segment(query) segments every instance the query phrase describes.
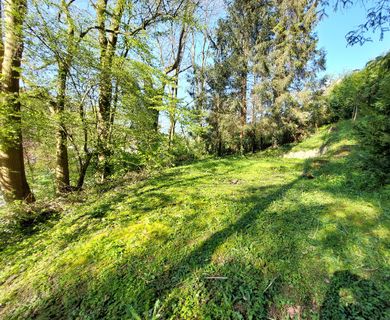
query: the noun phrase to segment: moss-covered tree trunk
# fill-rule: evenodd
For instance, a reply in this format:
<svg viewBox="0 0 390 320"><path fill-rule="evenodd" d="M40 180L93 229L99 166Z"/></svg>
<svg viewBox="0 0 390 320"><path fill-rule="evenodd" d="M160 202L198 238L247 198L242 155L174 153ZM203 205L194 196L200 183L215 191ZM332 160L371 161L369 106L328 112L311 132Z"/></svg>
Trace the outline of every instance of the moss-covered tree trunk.
<svg viewBox="0 0 390 320"><path fill-rule="evenodd" d="M4 28L4 48L1 44L2 49L1 62L1 98L0 125L1 129L0 134L0 185L6 201L22 200L27 202L31 202L35 200L27 182L24 163L21 122L21 107L19 99L19 86L21 61L23 49L22 27L26 11L26 0L9 0L5 2L4 19L5 23Z"/></svg>
<svg viewBox="0 0 390 320"><path fill-rule="evenodd" d="M111 78L106 69L102 74L100 80L99 95L98 99L97 122L98 150L98 157L101 179L103 181L109 176L111 171L109 162L110 152L109 140L110 124L110 114L112 95L112 89Z"/></svg>

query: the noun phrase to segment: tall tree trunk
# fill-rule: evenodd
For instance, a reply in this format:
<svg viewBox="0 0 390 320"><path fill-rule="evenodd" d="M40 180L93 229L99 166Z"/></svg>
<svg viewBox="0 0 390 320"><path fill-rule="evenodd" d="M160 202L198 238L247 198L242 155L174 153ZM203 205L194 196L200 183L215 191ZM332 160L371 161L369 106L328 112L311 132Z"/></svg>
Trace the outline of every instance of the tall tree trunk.
<svg viewBox="0 0 390 320"><path fill-rule="evenodd" d="M255 153L256 152L257 142L256 135L256 131L255 127L253 127L252 132L252 153Z"/></svg>
<svg viewBox="0 0 390 320"><path fill-rule="evenodd" d="M176 121L175 117L171 115L170 117L170 121L169 136L169 148L171 148L175 134L175 131Z"/></svg>
<svg viewBox="0 0 390 320"><path fill-rule="evenodd" d="M98 158L100 170L100 178L102 183L111 173L111 167L109 162L111 154L110 142L111 110L112 97L113 93L112 76L112 65L116 50L120 25L126 1L124 0L117 0L115 7L111 16L110 31L108 36L106 31L107 9L107 0L98 0L96 8L97 18L99 29L100 61L100 71L99 90L97 118L98 152Z"/></svg>
<svg viewBox="0 0 390 320"><path fill-rule="evenodd" d="M173 102L173 107L171 111L170 112L170 117L169 115L170 120L169 137L169 148L170 148L173 142L174 136L175 135L176 119L177 100L178 94L178 85L179 69L176 69L175 78L173 86L171 90L171 95Z"/></svg>
<svg viewBox="0 0 390 320"><path fill-rule="evenodd" d="M256 113L256 109L255 104L252 99L252 113L251 117L252 133L252 151L253 153L256 151L257 147L256 127L257 125ZM254 82L256 83L256 76Z"/></svg>
<svg viewBox="0 0 390 320"><path fill-rule="evenodd" d="M60 54L57 58L58 70L58 86L57 99L55 107L55 114L57 123L56 138L56 185L57 193L62 193L71 191L69 172L69 163L67 145L68 141L67 136L64 117L67 79L68 77L74 53L75 45L75 25L69 9L69 4L65 0L61 0L61 9L65 14L68 29L67 30L67 45L65 55Z"/></svg>
<svg viewBox="0 0 390 320"><path fill-rule="evenodd" d="M110 154L109 140L110 126L110 112L112 96L112 89L111 78L104 70L100 80L97 116L98 116L97 123L98 145L98 158L100 170L100 178L102 182L110 175L111 171L109 162Z"/></svg>
<svg viewBox="0 0 390 320"><path fill-rule="evenodd" d="M171 89L171 95L173 102L173 107L170 113L170 124L168 146L170 149L173 142L174 137L175 133L175 128L177 119L176 118L177 107L178 87L180 70L185 48L185 45L187 37L187 25L184 23L182 26L179 38L178 46L175 60L171 67L166 70L167 76L171 71L175 71L173 87ZM173 51L173 44L172 49Z"/></svg>
<svg viewBox="0 0 390 320"><path fill-rule="evenodd" d="M217 137L216 149L217 155L218 156L222 156L223 148L223 144L221 132L220 123L220 114L222 113L221 100L219 96L220 95L217 95L216 100L216 110L214 118L215 124L215 129Z"/></svg>
<svg viewBox="0 0 390 320"><path fill-rule="evenodd" d="M35 200L27 182L25 171L22 139L20 105L19 98L19 85L21 61L23 49L22 27L26 11L26 0L9 0L5 2L4 22L5 20L5 43L3 55L0 57L2 61L1 78L1 90L3 94L1 110L1 126L3 130L0 142L0 185L6 201L22 200L28 202L32 202Z"/></svg>
<svg viewBox="0 0 390 320"><path fill-rule="evenodd" d="M356 121L358 110L358 103L355 103L355 105L353 111L352 120L355 121Z"/></svg>
<svg viewBox="0 0 390 320"><path fill-rule="evenodd" d="M67 192L71 190L70 184L69 171L69 165L67 145L67 136L65 128L65 123L63 117L65 106L66 86L66 82L68 71L67 66L64 66L62 62L59 62L58 89L57 104L56 102L55 114L57 122L56 139L56 185L57 193L62 193Z"/></svg>
<svg viewBox="0 0 390 320"><path fill-rule="evenodd" d="M244 143L245 129L247 118L247 73L248 72L244 71L241 76L241 88L240 96L241 94L240 115L240 152L243 153L244 151Z"/></svg>

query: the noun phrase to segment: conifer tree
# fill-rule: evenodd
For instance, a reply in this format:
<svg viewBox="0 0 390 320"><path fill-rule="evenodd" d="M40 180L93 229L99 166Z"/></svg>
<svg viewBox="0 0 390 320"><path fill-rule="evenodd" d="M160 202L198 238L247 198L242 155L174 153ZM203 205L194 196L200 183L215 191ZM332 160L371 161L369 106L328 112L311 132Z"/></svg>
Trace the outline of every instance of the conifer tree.
<svg viewBox="0 0 390 320"><path fill-rule="evenodd" d="M319 19L318 14L318 0L276 0L273 4L274 8L271 12L270 22L272 27L266 37L258 39L256 47L255 70L260 79L259 84L256 89L260 97L260 101L272 116L274 127L272 135L272 145L287 142L292 138L284 126L284 119L288 118L292 107L299 105L293 93L302 90L308 82L313 80L318 70L324 67L324 53L317 48L317 37L313 31Z"/></svg>

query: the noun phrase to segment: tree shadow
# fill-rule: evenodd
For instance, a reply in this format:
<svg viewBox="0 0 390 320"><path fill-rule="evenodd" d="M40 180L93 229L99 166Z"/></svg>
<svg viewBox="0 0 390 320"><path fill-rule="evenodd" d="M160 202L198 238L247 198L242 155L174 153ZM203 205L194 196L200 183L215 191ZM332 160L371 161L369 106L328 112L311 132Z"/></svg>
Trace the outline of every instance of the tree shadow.
<svg viewBox="0 0 390 320"><path fill-rule="evenodd" d="M6 221L2 222L0 226L0 252L4 251L10 246L21 241L32 237L42 231L53 227L60 219L61 215L58 211L46 209L38 212L23 212L22 214L19 212L12 213Z"/></svg>
<svg viewBox="0 0 390 320"><path fill-rule="evenodd" d="M332 210L331 205L301 201L299 194L306 192L319 191L328 193L335 197L353 197L358 193L362 200L369 202L369 198L363 197L358 190L345 189L343 185L323 184L327 174L338 170L339 174L348 175L348 165L335 163L330 159L309 159L300 165L306 170L314 170L314 178L308 181L304 175L282 185L272 181L270 185L236 189L234 198L228 193L224 201L234 212L223 221L223 227L213 233L204 225L200 231L205 237L198 237L186 252L192 234L186 233L177 240L174 233L151 237L143 246L142 252L119 258L110 270L92 276L86 280L77 279L80 270L67 271L76 278L71 285L65 282L66 287L54 288L50 297L34 308L31 318L82 318L97 319L132 318L130 307L143 318L147 318L158 300L162 303L161 318L167 318L178 314L177 310L187 310L187 318L239 319L243 318L264 319L269 317L272 303L279 298L291 298L295 293L291 285L305 281L304 296L290 303L302 303L303 309L313 307L313 298L319 288L311 289L310 279L304 279L308 275L319 278L325 295L319 311L321 319L386 319L385 309L388 305L384 289L372 280L359 277L346 270L335 273L328 284L324 284L321 277L328 274L325 267L317 265L312 268L306 255L310 256L310 252L301 252L304 246L316 246L317 254L332 249L332 257L336 256L347 261L353 253L349 251L346 239L327 230L324 238L317 240L307 238L320 224L321 215ZM191 184L200 184L202 179L230 173L233 166L228 162L219 167L216 163L200 164L198 170L208 170L187 179L183 172L175 171L155 178L142 187L124 190L117 198L112 198L81 215L88 222L105 218L108 212L115 209L116 204L122 203L130 209L127 217L115 216L120 227L153 209L175 205L175 196ZM242 243L245 249L258 239L254 252L260 250L266 261L255 263L239 253L229 256L223 261L215 261L220 248L236 237L240 242L245 236L247 241ZM370 233L375 226L374 221L363 225L354 225L359 233ZM191 314L192 302L201 304L201 316ZM88 229L79 229L80 234L88 235L90 231L101 229L104 223ZM195 223L196 212L184 221L188 226ZM273 205L285 197L288 202L279 207ZM129 202L125 201L130 191L136 197ZM340 226L348 220L337 219L335 223ZM196 291L198 302L189 300L195 295L191 290ZM164 251L177 249L173 254ZM174 217L172 228L176 228ZM293 189L294 197L288 192ZM336 245L330 248L329 243ZM314 310L318 317L318 309Z"/></svg>
<svg viewBox="0 0 390 320"><path fill-rule="evenodd" d="M169 267L157 269L152 279L145 280L142 286L137 279L137 275L148 257L157 256L164 257L164 253L155 245L155 239L149 239L141 253L137 255L126 257L127 263L118 264L116 268L106 274L83 284L81 280L75 281L73 287L68 284L65 292L65 288L59 287L51 293L49 297L41 301L39 306L33 307L27 314L30 319L40 319L50 316L51 319L74 317L68 314L69 310L74 310L76 317L88 317L92 319L103 318L133 318L128 314L130 304L134 307L135 312L147 316L151 306L158 300L165 301L164 315L168 317L169 313L178 301L173 301L169 294L174 290L180 288L181 284L198 270L204 269L212 265L211 260L213 253L231 236L237 234L245 235L262 212L275 201L284 196L300 179L299 178L283 185L256 189L256 195L252 194L244 200L251 207L227 226L211 235L193 250L173 263ZM246 317L255 314L261 318L266 316L268 302L280 286L279 279L273 279L272 284L269 279L264 277L257 267L252 266L245 261L235 260L217 266L213 265L213 270L209 270L211 276L221 274L228 277L228 281L213 279L202 278L199 284L206 299L212 300L204 305L204 312L219 315L222 309L228 314ZM137 294L132 294L131 298L125 298L128 290L136 290ZM95 310L86 311L92 302L97 305ZM109 308L116 308L115 316L110 316ZM115 296L110 293L114 285L116 289ZM219 303L224 303L224 307L218 311ZM138 282L137 288L131 286L134 281ZM119 303L118 299L121 294L125 295ZM168 241L168 236L163 241ZM213 309L206 310L209 307Z"/></svg>
<svg viewBox="0 0 390 320"><path fill-rule="evenodd" d="M240 216L237 220L221 230L214 233L200 244L197 248L162 272L154 276L154 279L147 284L139 301L144 301L148 299L157 300L164 300L169 294L171 290L178 286L186 279L191 276L194 271L201 269L210 264L212 255L220 245L221 245L231 236L235 234L245 234L251 226L267 207L275 201L280 198L301 179L299 178L278 188L274 188L270 187L266 189L262 190L262 201L257 204L247 212ZM254 198L252 197L244 201L253 203Z"/></svg>

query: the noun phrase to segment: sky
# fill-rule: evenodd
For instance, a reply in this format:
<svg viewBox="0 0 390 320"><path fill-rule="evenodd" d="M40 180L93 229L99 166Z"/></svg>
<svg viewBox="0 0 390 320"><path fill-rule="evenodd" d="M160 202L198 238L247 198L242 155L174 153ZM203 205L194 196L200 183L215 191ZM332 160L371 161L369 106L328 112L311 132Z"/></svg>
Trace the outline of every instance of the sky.
<svg viewBox="0 0 390 320"><path fill-rule="evenodd" d="M351 46L347 46L345 35L357 26L365 21L366 13L366 9L370 8L373 1L366 1L365 8L359 0L358 3L347 9L339 9L338 11L328 10L328 17L321 21L317 27L317 31L319 38L319 47L324 48L327 54L326 74L337 76L353 70L363 68L368 61L390 50L390 32L385 33L383 41L379 41L379 32L372 34L372 42L366 42L362 47L358 44Z"/></svg>

